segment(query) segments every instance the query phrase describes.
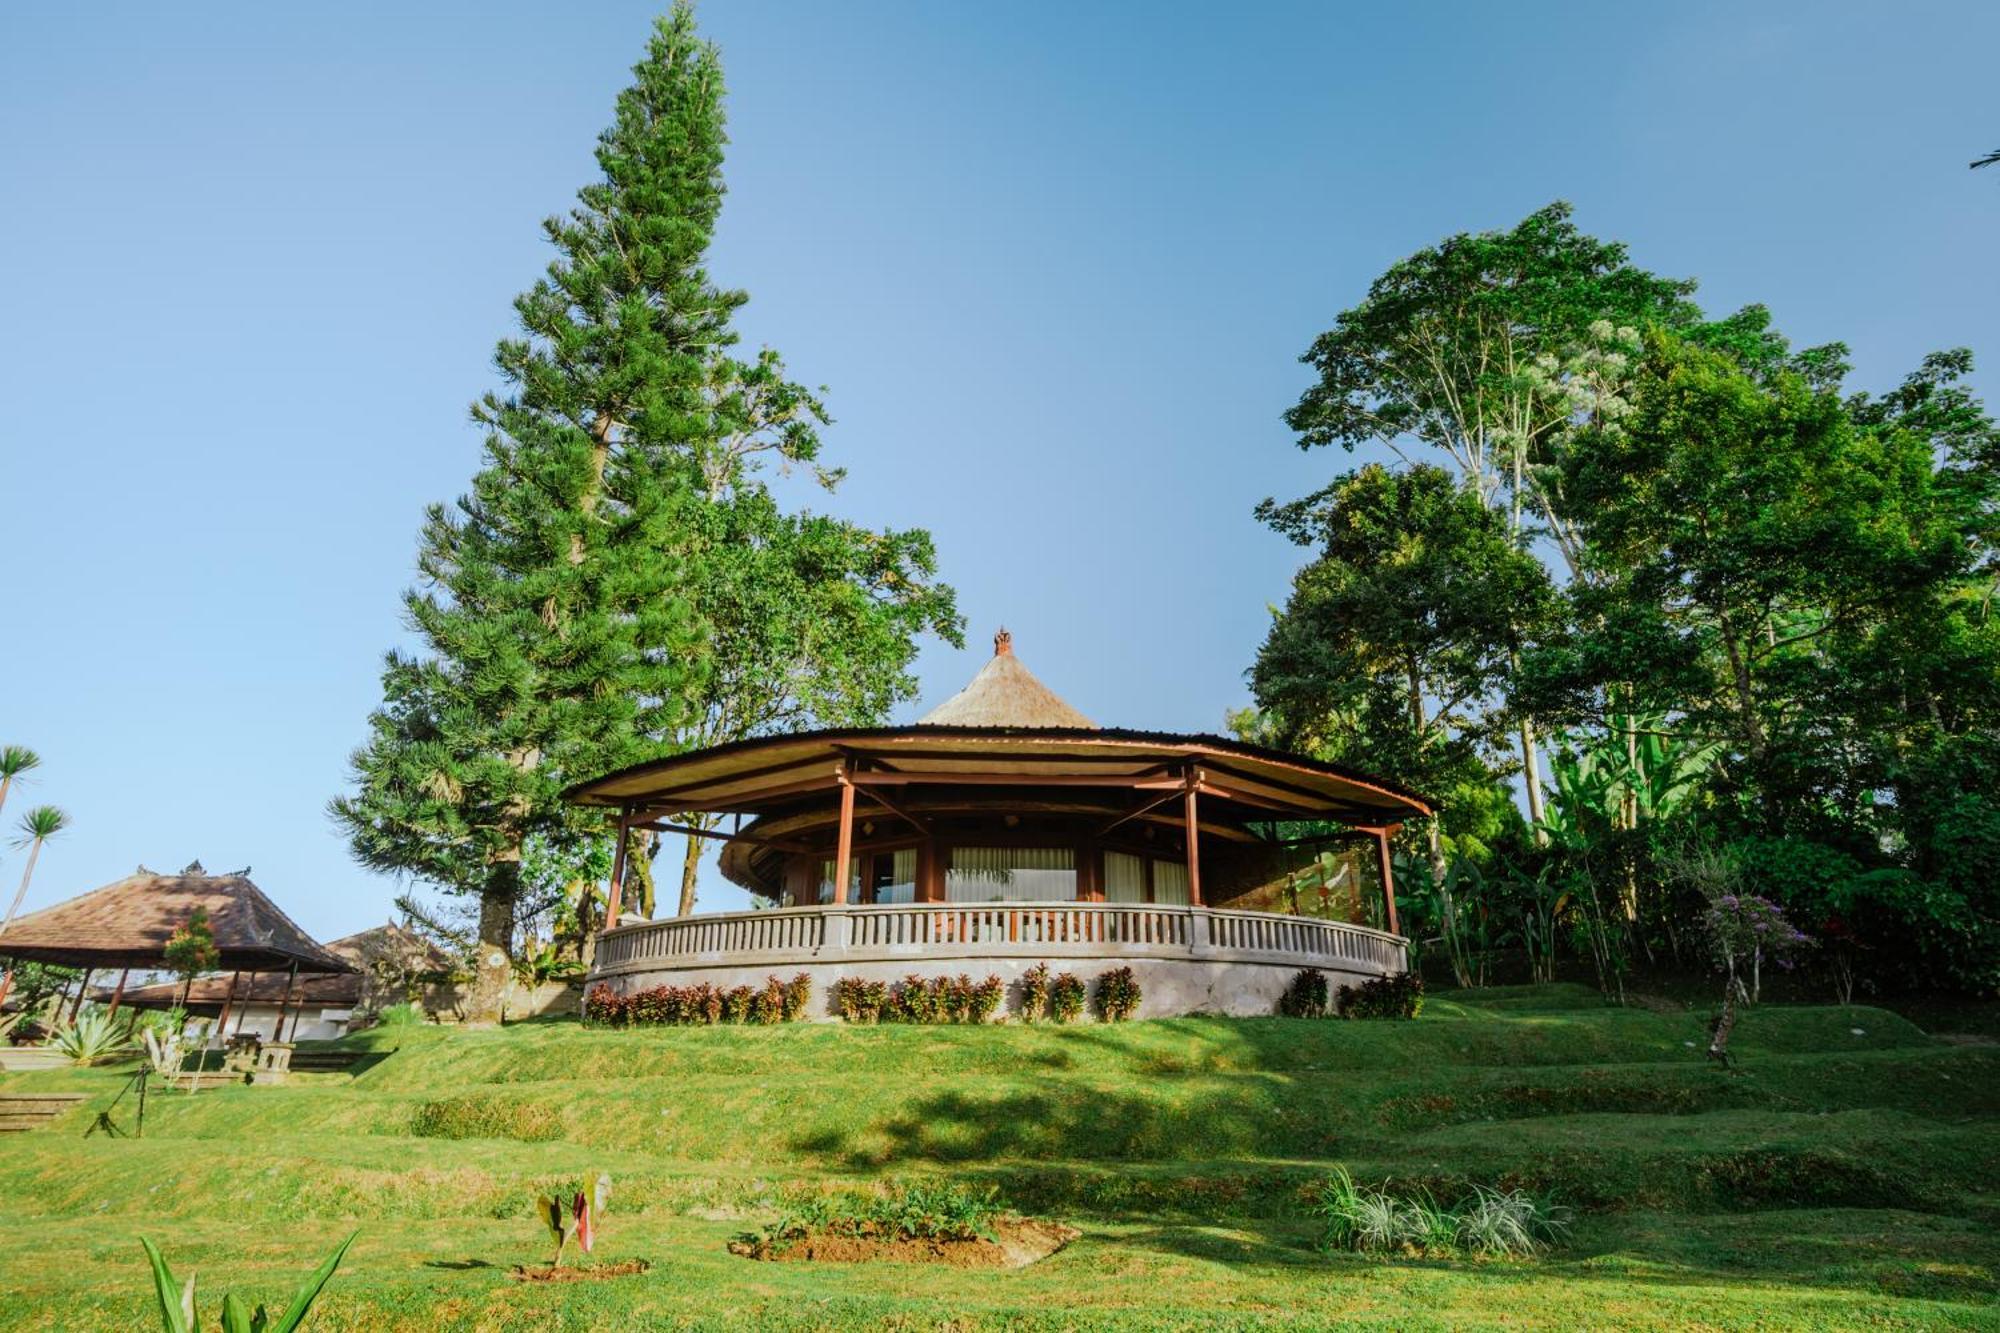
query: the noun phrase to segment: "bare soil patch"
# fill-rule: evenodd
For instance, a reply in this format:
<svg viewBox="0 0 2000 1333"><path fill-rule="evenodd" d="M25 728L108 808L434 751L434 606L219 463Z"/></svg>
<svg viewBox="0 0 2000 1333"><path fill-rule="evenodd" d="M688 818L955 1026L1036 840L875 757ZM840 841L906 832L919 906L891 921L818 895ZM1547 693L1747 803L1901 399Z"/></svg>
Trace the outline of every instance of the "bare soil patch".
<svg viewBox="0 0 2000 1333"><path fill-rule="evenodd" d="M961 1240L833 1234L812 1234L780 1240L738 1240L728 1245L731 1252L750 1259L786 1262L870 1262L939 1263L959 1267L1021 1268L1054 1254L1081 1236L1077 1229L1047 1220L1007 1217L994 1223L995 1240L980 1238Z"/></svg>
<svg viewBox="0 0 2000 1333"><path fill-rule="evenodd" d="M587 1281L637 1275L648 1271L650 1264L644 1260L629 1260L615 1263L555 1268L547 1265L535 1266L516 1265L510 1271L512 1276L518 1280L532 1282L564 1282Z"/></svg>

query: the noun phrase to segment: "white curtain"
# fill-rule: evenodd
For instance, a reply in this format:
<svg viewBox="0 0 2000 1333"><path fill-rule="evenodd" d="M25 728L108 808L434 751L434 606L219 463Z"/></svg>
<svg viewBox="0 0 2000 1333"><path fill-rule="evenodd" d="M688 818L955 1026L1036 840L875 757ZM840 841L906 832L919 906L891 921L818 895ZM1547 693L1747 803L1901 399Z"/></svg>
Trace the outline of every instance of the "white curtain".
<svg viewBox="0 0 2000 1333"><path fill-rule="evenodd" d="M914 902L917 859L917 848L908 848L895 851L889 856L892 863L889 884L876 884L874 900L878 904L898 904ZM875 860L878 875L884 859L879 853Z"/></svg>
<svg viewBox="0 0 2000 1333"><path fill-rule="evenodd" d="M1104 855L1105 898L1110 903L1142 903L1146 901L1144 860L1139 855L1107 851Z"/></svg>
<svg viewBox="0 0 2000 1333"><path fill-rule="evenodd" d="M1075 851L1069 848L1002 848L954 847L951 852L951 864L945 876L946 900L959 903L1014 901L1073 901L1076 897Z"/></svg>
<svg viewBox="0 0 2000 1333"><path fill-rule="evenodd" d="M1189 905L1189 888L1186 867L1184 863L1156 860L1153 865L1154 902L1160 904Z"/></svg>

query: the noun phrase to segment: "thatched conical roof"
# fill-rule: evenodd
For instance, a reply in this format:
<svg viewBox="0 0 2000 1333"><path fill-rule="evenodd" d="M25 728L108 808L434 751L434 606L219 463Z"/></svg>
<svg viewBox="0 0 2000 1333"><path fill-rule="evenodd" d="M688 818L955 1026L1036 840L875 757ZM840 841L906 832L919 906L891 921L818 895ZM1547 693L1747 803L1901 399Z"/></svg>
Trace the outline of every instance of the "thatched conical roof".
<svg viewBox="0 0 2000 1333"><path fill-rule="evenodd" d="M0 934L0 956L89 968L164 968L167 941L197 908L205 909L222 970L281 970L296 964L302 973L340 973L354 970L350 964L314 941L242 873L208 875L195 863L179 874L162 874L141 868L137 873L73 899L18 918Z"/></svg>
<svg viewBox="0 0 2000 1333"><path fill-rule="evenodd" d="M963 689L919 719L917 725L1007 728L1097 729L1097 725L1050 690L1013 654L1011 636L1004 628L995 635L994 655Z"/></svg>

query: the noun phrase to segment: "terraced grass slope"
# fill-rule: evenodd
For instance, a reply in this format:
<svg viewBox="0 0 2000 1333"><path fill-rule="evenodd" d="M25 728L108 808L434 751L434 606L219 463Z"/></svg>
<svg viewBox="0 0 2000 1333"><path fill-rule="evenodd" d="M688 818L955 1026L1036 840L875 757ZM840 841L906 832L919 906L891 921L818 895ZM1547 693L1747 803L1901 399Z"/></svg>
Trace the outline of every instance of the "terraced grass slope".
<svg viewBox="0 0 2000 1333"><path fill-rule="evenodd" d="M1760 1008L1737 1029L1738 1071L1704 1064L1700 1015L1605 1007L1588 991L1561 987L1474 992L1433 1001L1415 1024L1186 1019L1108 1027L947 1029L805 1027L607 1033L556 1022L482 1033L403 1028L356 1039L380 1059L291 1086L152 1096L143 1140L84 1135L125 1071L83 1070L0 1076L0 1090L77 1089L93 1101L50 1128L0 1144L0 1327L60 1329L147 1328L147 1278L135 1236L152 1235L181 1269L198 1268L212 1307L227 1286L272 1303L350 1228L363 1232L316 1316L324 1329L866 1328L1447 1327L1993 1327L2000 1252L2000 1045L1935 1040L1882 1009ZM1022 1272L754 1263L726 1254L727 1239L766 1217L775 1193L794 1184L924 1173L995 1186L1006 1203L1081 1226L1083 1241ZM1318 1253L1301 1194L1335 1160L1359 1176L1452 1194L1477 1182L1545 1189L1579 1210L1572 1243L1540 1262L1379 1261ZM506 1267L544 1257L531 1196L599 1164L618 1187L597 1258L649 1258L646 1276L596 1284L516 1284Z"/></svg>

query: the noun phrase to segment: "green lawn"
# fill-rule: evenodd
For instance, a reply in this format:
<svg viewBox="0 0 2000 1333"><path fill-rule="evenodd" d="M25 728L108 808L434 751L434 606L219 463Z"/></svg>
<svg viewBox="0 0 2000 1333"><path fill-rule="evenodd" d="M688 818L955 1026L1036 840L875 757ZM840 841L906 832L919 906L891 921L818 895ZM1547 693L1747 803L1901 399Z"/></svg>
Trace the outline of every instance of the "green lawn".
<svg viewBox="0 0 2000 1333"><path fill-rule="evenodd" d="M0 1145L0 1326L67 1330L147 1327L147 1275L135 1237L154 1236L179 1270L198 1269L211 1312L226 1287L272 1303L350 1228L362 1234L319 1306L319 1329L871 1328L1620 1327L2000 1327L1994 1275L2000 1266L2000 1048L1979 1036L1937 1041L1885 1009L1765 1007L1739 1024L1734 1073L1703 1063L1701 1015L1603 1007L1588 991L1557 987L1469 992L1434 1000L1415 1024L1191 1019L1068 1029L779 1028L603 1033L555 1022L477 1034L406 1028L357 1040L384 1057L355 1076L311 1076L290 1087L153 1095L144 1140L83 1138L92 1110ZM1024 1271L751 1263L724 1250L787 1183L920 1174L994 1185L1011 1206L1064 1219L1085 1232L1076 1246ZM1300 1195L1335 1160L1362 1178L1453 1193L1482 1182L1550 1190L1579 1211L1571 1242L1540 1262L1377 1261L1318 1253ZM596 1257L650 1259L649 1274L602 1284L517 1285L506 1267L544 1257L532 1193L601 1163L618 1183ZM0 1087L89 1090L108 1103L120 1070L0 1075Z"/></svg>

